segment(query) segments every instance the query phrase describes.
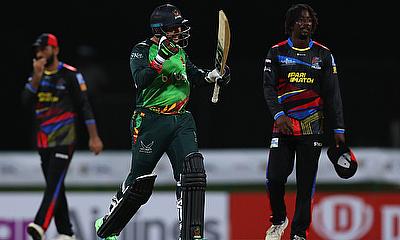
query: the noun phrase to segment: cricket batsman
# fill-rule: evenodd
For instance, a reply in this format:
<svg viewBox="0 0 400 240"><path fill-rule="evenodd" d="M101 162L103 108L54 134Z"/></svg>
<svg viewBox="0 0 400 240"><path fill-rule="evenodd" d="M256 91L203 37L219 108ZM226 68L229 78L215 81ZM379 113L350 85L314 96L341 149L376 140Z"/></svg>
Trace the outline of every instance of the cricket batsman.
<svg viewBox="0 0 400 240"><path fill-rule="evenodd" d="M137 90L135 110L131 120L132 152L132 159L130 171L117 192L112 198L109 211L95 222L96 232L101 239L110 240L115 240L126 225L142 205L146 203L151 196L156 177L153 171L164 153L166 153L170 161L176 185L177 208L180 233L179 239L183 240L204 239L204 214L205 202L206 174L203 155L199 153L195 122L191 113L185 109L190 97L190 92L192 88L204 86L212 86L216 82L221 85L227 85L230 80L230 72L227 66L222 77L217 69L211 70L202 70L192 63L184 49L187 45L190 36L188 20L184 19L179 9L171 4L165 4L155 8L150 17L150 25L153 34L150 38L138 43L133 47L130 57L130 65L133 81Z"/></svg>

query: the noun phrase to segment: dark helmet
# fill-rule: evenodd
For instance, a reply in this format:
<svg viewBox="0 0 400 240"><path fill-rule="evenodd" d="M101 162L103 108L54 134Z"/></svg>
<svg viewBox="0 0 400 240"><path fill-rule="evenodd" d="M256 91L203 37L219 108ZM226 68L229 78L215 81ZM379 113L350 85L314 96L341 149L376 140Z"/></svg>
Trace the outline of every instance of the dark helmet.
<svg viewBox="0 0 400 240"><path fill-rule="evenodd" d="M170 31L175 30L174 34L169 36L170 39L179 39L175 41L182 47L186 47L188 43L188 39L190 36L189 32L190 28L187 24L188 20L183 18L179 9L173 5L169 4L165 4L155 8L150 17L150 26L154 35L158 37L167 36L167 32L172 32ZM179 27L181 31L177 31Z"/></svg>

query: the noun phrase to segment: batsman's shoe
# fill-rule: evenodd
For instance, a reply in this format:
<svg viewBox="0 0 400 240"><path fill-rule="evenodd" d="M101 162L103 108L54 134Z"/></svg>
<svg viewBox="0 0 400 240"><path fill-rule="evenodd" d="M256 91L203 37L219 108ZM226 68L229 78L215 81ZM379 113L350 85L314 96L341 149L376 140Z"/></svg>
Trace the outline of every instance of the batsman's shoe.
<svg viewBox="0 0 400 240"><path fill-rule="evenodd" d="M95 226L96 232L97 232L99 228L100 228L103 223L103 217L100 218L95 221ZM113 235L114 236L111 236L104 238L97 237L97 240L118 240L117 236Z"/></svg>
<svg viewBox="0 0 400 240"><path fill-rule="evenodd" d="M44 231L42 227L32 222L28 224L27 229L28 234L31 236L32 240L44 240L45 238Z"/></svg>
<svg viewBox="0 0 400 240"><path fill-rule="evenodd" d="M74 236L76 235L68 236L70 235L60 234L53 240L76 240L78 239Z"/></svg>
<svg viewBox="0 0 400 240"><path fill-rule="evenodd" d="M282 224L278 225L273 225L267 230L265 240L281 240L282 234L283 236L284 231L288 225L288 218L286 217L284 222Z"/></svg>
<svg viewBox="0 0 400 240"><path fill-rule="evenodd" d="M195 238L192 240L208 240L208 239L204 237L202 238ZM181 236L180 238L179 236L178 240L182 240Z"/></svg>
<svg viewBox="0 0 400 240"><path fill-rule="evenodd" d="M292 238L292 240L306 240L306 238L305 237L297 236L299 235L294 235Z"/></svg>

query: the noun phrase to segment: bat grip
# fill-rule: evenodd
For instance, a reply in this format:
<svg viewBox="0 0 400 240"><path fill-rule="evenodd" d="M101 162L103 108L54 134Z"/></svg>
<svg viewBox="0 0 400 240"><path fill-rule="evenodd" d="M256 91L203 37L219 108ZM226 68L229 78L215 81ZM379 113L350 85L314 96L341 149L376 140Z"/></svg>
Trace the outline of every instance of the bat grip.
<svg viewBox="0 0 400 240"><path fill-rule="evenodd" d="M211 101L214 103L218 102L218 98L220 87L217 80L216 81L214 86L213 95Z"/></svg>

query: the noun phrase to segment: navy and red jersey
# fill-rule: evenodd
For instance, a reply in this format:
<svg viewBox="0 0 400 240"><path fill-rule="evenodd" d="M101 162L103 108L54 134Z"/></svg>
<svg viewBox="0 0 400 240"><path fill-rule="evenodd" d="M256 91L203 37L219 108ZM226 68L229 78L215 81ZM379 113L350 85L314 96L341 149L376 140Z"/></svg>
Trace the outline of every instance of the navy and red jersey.
<svg viewBox="0 0 400 240"><path fill-rule="evenodd" d="M336 65L332 54L328 48L316 42L311 40L307 48L301 49L294 47L290 38L275 45L270 48L265 61L263 80L264 95L270 111L275 120L284 114L290 118L293 124L293 135L299 136L299 135L322 134L324 114L331 120L333 127L335 133L344 133L344 125L342 103L337 73ZM279 134L275 123L273 129L273 134Z"/></svg>
<svg viewBox="0 0 400 240"><path fill-rule="evenodd" d="M60 62L56 71L51 72L45 71L39 85L38 89L33 88L30 77L23 92L23 100L25 103L30 102L34 103L35 116L37 124L37 148L43 148L70 145L76 143L76 128L77 114L82 114L86 124L95 124L94 116L88 99L86 83L81 73L75 68L64 63Z"/></svg>

